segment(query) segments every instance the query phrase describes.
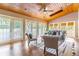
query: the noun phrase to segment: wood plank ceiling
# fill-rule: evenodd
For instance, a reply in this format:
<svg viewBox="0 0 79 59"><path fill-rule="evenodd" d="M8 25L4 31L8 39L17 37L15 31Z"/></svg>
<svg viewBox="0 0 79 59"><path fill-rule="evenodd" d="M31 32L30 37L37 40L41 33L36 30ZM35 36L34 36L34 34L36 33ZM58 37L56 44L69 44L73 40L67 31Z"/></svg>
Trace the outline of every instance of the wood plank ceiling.
<svg viewBox="0 0 79 59"><path fill-rule="evenodd" d="M34 18L35 18L46 21L50 21L54 19L65 15L78 10L79 6L79 4L63 3L46 3L48 4L43 3L37 4L39 3L7 3L5 4L0 4L0 9L4 9L10 11L24 15ZM55 13L60 10L62 9L63 11L54 15L50 16L50 15ZM44 12L44 7L46 10L51 10L49 11Z"/></svg>

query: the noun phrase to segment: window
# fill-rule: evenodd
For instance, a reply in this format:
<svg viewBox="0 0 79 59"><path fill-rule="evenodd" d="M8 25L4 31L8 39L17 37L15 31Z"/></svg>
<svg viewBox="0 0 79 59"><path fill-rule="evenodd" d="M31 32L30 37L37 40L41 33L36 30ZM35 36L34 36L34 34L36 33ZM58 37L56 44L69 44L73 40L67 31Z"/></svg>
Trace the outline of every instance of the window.
<svg viewBox="0 0 79 59"><path fill-rule="evenodd" d="M66 22L62 22L60 28L62 30L67 30L67 23Z"/></svg>
<svg viewBox="0 0 79 59"><path fill-rule="evenodd" d="M49 30L52 30L53 28L53 24L49 24Z"/></svg>
<svg viewBox="0 0 79 59"><path fill-rule="evenodd" d="M71 21L67 22L67 36L69 37L73 37L74 39L75 35L75 21Z"/></svg>
<svg viewBox="0 0 79 59"><path fill-rule="evenodd" d="M52 29L56 30L59 30L59 24L57 23L52 24L55 26L53 26L54 28Z"/></svg>

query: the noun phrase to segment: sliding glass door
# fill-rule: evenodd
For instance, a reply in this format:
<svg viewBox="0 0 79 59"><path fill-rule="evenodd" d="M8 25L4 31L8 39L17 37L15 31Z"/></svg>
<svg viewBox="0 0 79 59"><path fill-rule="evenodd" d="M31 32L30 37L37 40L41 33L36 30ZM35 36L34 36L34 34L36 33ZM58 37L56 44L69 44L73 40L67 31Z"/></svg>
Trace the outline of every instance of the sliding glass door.
<svg viewBox="0 0 79 59"><path fill-rule="evenodd" d="M42 23L39 23L39 35L40 37L43 33L43 27Z"/></svg>
<svg viewBox="0 0 79 59"><path fill-rule="evenodd" d="M27 21L26 19L25 26L26 24L25 28L25 32L29 34L32 33L32 22L31 21Z"/></svg>
<svg viewBox="0 0 79 59"><path fill-rule="evenodd" d="M33 21L29 20L31 21L27 21L26 19L26 27L25 32L29 34L30 32L32 34L34 38L38 38L36 37L41 36L46 32L47 25L41 22Z"/></svg>
<svg viewBox="0 0 79 59"><path fill-rule="evenodd" d="M14 20L14 24L13 27L14 25L13 34L13 39L18 40L23 38L23 21L22 21L18 19L16 20Z"/></svg>
<svg viewBox="0 0 79 59"><path fill-rule="evenodd" d="M38 34L37 28L38 30L37 25L38 25L36 21L34 22L32 22L32 33L34 38L37 38Z"/></svg>
<svg viewBox="0 0 79 59"><path fill-rule="evenodd" d="M15 17L13 17L5 15L0 14L0 44L4 44L3 43L12 41L17 40L22 40L23 38L23 20L19 18Z"/></svg>
<svg viewBox="0 0 79 59"><path fill-rule="evenodd" d="M43 23L39 23L39 36L41 36L45 34L47 27L47 25Z"/></svg>
<svg viewBox="0 0 79 59"><path fill-rule="evenodd" d="M0 43L5 42L9 40L10 40L10 19L4 16L0 15Z"/></svg>

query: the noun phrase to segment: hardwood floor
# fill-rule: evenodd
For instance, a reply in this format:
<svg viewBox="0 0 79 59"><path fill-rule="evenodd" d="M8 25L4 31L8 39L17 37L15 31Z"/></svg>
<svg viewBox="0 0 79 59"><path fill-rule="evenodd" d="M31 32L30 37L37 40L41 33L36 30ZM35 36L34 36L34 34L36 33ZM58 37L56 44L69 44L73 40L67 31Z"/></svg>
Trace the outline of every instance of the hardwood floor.
<svg viewBox="0 0 79 59"><path fill-rule="evenodd" d="M19 43L17 43L12 46L8 45L2 46L0 46L0 56L44 56L43 52L44 51L35 46L31 44L28 48L27 45L25 45L23 46L21 42ZM70 43L67 43L67 46L63 52L62 56L79 56L79 43L73 40L68 39L67 41ZM52 55L48 53L47 53L47 55ZM62 48L61 47L61 49L62 49Z"/></svg>

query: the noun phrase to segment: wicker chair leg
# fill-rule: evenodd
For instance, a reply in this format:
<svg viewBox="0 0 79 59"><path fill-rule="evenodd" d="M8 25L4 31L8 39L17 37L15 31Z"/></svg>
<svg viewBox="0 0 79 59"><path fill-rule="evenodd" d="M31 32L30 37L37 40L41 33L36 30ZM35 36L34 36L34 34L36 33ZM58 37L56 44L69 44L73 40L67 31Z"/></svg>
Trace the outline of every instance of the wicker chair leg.
<svg viewBox="0 0 79 59"><path fill-rule="evenodd" d="M37 39L36 41L36 47L37 45Z"/></svg>
<svg viewBox="0 0 79 59"><path fill-rule="evenodd" d="M45 55L46 50L46 47L44 47L44 57L46 54Z"/></svg>
<svg viewBox="0 0 79 59"><path fill-rule="evenodd" d="M31 41L28 41L28 47L30 42Z"/></svg>
<svg viewBox="0 0 79 59"><path fill-rule="evenodd" d="M58 49L56 49L56 53L58 57Z"/></svg>

